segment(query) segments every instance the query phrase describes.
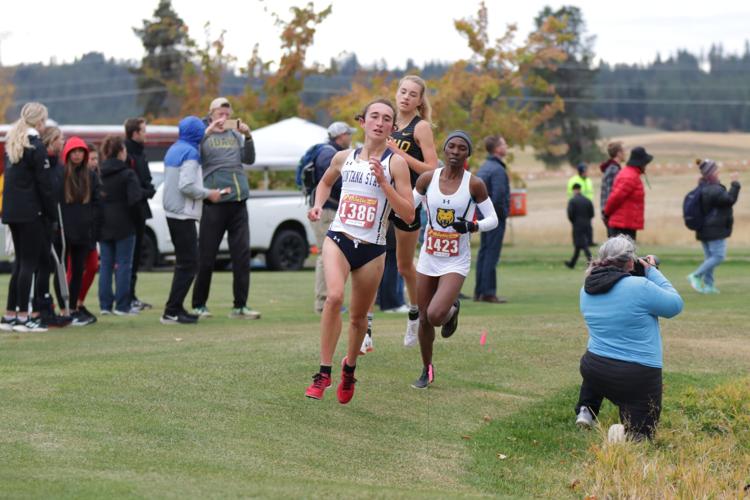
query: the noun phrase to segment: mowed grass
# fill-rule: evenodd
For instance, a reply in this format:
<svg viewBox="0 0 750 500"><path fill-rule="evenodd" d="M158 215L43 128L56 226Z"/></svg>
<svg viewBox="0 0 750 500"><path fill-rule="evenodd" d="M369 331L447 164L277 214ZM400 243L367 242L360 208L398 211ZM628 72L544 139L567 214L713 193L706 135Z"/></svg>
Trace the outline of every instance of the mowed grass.
<svg viewBox="0 0 750 500"><path fill-rule="evenodd" d="M586 345L585 328L577 306L583 270L570 271L561 266L569 247L534 248L517 245L506 248L500 271L501 293L511 300L502 306L463 303L459 332L450 340L438 339L435 352L436 382L427 392L408 387L421 370L418 351L401 347L405 316L375 315L375 351L359 361L357 395L347 407L339 404L332 389L320 403L302 396L318 364L318 317L312 313L313 271L290 273L253 272L250 303L264 314L260 321L243 322L226 318L231 304L231 274L216 273L209 305L216 316L190 328L159 325L159 307L138 317L106 317L93 327L52 331L45 334L0 334L0 497L102 498L107 497L214 498L239 497L443 497L513 496L580 497L586 492L568 487L587 470L581 465L588 449L602 441L597 432L578 432L572 424L579 379L578 360ZM684 278L700 260L695 250L647 247L662 257L662 268L686 298L685 312L676 319L662 322L667 376L665 418L669 418L674 387L706 387L747 373L750 363L747 299L750 288L750 251L730 251L730 260L717 270L718 296L700 296L689 290ZM172 274L151 272L140 277L140 297L157 305L164 302ZM487 344L479 345L481 331L487 331ZM471 295L473 274L463 290ZM343 356L345 342L342 338L336 358ZM7 278L0 279L0 290L6 290ZM88 304L96 305L94 288Z"/></svg>

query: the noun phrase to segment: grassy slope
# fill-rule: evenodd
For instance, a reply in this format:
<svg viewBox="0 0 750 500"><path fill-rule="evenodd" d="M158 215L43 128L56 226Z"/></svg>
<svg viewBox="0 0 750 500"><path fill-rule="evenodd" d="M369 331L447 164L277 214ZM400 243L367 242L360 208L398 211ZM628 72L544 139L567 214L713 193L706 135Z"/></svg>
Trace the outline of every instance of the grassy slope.
<svg viewBox="0 0 750 500"><path fill-rule="evenodd" d="M508 248L500 281L512 303L500 307L464 304L459 333L449 341L439 340L436 350L437 384L420 393L407 385L419 372L418 352L400 347L404 317L376 316L376 351L360 362L358 394L348 407L340 407L331 391L322 403L306 400L302 395L317 362L317 321L311 310L312 273L255 273L251 303L265 313L262 321L241 323L224 318L229 308L229 274L218 274L211 301L216 317L190 329L160 326L155 310L137 318L103 318L97 327L30 335L0 335L0 482L4 496L102 497L107 496L212 497L245 496L387 496L566 495L576 457L594 437L576 433L569 425L579 376L576 363L586 344L576 301L581 275L558 267L568 248L528 249ZM717 297L700 297L687 291L683 280L693 264L684 250L671 255L662 250L664 269L686 296L686 311L676 320L662 322L668 373L696 375L696 384L750 368L745 309L750 269L747 253L720 268L717 281L724 293ZM142 277L143 296L157 302L163 299L170 274L149 274ZM489 331L487 346L478 345L481 330ZM503 462L496 458L498 451L510 456Z"/></svg>

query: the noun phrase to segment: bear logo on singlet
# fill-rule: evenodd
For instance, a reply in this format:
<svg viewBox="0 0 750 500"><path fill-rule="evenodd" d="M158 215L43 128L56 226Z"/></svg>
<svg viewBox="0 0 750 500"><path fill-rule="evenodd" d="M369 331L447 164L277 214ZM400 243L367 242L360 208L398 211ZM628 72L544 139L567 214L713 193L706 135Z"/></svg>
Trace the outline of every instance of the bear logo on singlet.
<svg viewBox="0 0 750 500"><path fill-rule="evenodd" d="M437 208L436 220L441 227L446 228L452 225L455 220L455 210L453 209Z"/></svg>

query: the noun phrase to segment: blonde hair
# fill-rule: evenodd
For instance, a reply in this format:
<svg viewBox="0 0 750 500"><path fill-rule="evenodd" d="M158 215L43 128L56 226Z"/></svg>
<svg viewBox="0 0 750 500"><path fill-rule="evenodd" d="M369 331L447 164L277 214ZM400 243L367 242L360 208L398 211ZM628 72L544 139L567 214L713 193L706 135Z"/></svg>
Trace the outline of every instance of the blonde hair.
<svg viewBox="0 0 750 500"><path fill-rule="evenodd" d="M420 86L421 90L420 98L422 103L417 108L419 116L431 124L432 122L432 115L431 117L432 110L427 93L426 81L417 75L405 75L399 82L399 89L403 83L407 81L413 82Z"/></svg>
<svg viewBox="0 0 750 500"><path fill-rule="evenodd" d="M29 102L23 106L19 118L12 126L8 133L6 143L6 150L11 164L16 164L21 160L25 148L31 147L28 137L28 131L33 128L46 121L48 114L47 108L43 104L35 102Z"/></svg>
<svg viewBox="0 0 750 500"><path fill-rule="evenodd" d="M51 145L58 137L62 137L62 132L60 128L56 126L45 127L44 131L41 135L42 143L43 141L44 145L48 150Z"/></svg>

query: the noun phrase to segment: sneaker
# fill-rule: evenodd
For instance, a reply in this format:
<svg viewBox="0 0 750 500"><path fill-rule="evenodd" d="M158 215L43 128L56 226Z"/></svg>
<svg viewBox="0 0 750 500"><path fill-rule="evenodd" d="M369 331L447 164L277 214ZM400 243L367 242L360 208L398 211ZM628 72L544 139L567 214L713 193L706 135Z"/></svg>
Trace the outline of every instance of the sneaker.
<svg viewBox="0 0 750 500"><path fill-rule="evenodd" d="M229 315L230 318L241 319L260 319L261 315L259 312L244 306L240 308L233 308Z"/></svg>
<svg viewBox="0 0 750 500"><path fill-rule="evenodd" d="M564 265L570 269L573 269L575 266L569 261L563 261Z"/></svg>
<svg viewBox="0 0 750 500"><path fill-rule="evenodd" d="M115 309L111 312L115 315L118 316L132 316L139 315L140 311L138 309L132 308L127 311L122 311Z"/></svg>
<svg viewBox="0 0 750 500"><path fill-rule="evenodd" d="M50 328L62 328L67 326L71 324L73 320L72 316L59 315L55 314L49 315L42 315L42 321Z"/></svg>
<svg viewBox="0 0 750 500"><path fill-rule="evenodd" d="M96 319L96 315L95 317L84 305L80 305L79 307L78 305L78 310L79 314L93 318L95 323Z"/></svg>
<svg viewBox="0 0 750 500"><path fill-rule="evenodd" d="M13 331L13 329L14 325L18 324L18 321L16 317L14 317L7 319L4 315L0 321L0 330L3 331Z"/></svg>
<svg viewBox="0 0 750 500"><path fill-rule="evenodd" d="M346 356L342 361L342 365L341 380L337 388L337 396L340 403L345 404L349 403L353 397L355 389L355 385L357 381L353 373L347 373L343 368L346 362Z"/></svg>
<svg viewBox="0 0 750 500"><path fill-rule="evenodd" d="M623 443L626 439L625 430L624 425L620 424L614 424L609 427L608 433L608 443Z"/></svg>
<svg viewBox="0 0 750 500"><path fill-rule="evenodd" d="M95 323L97 320L97 318L91 314L83 311L79 308L78 311L73 312L71 326L76 327L80 327L89 325Z"/></svg>
<svg viewBox="0 0 750 500"><path fill-rule="evenodd" d="M407 319L407 326L405 335L403 343L405 347L415 347L418 343L418 334L419 318L413 320L411 319Z"/></svg>
<svg viewBox="0 0 750 500"><path fill-rule="evenodd" d="M192 314L193 314L201 318L208 318L212 317L212 313L210 312L206 306L200 306L194 308Z"/></svg>
<svg viewBox="0 0 750 500"><path fill-rule="evenodd" d="M405 314L409 312L410 308L405 304L402 305L398 307L384 310L382 312L386 313Z"/></svg>
<svg viewBox="0 0 750 500"><path fill-rule="evenodd" d="M687 279L691 286L694 290L700 293L704 293L704 287L701 279L693 274L687 275Z"/></svg>
<svg viewBox="0 0 750 500"><path fill-rule="evenodd" d="M456 308L455 312L448 322L441 327L441 335L443 338L447 338L453 335L457 329L459 312L460 310L460 301L456 300L454 303L454 307Z"/></svg>
<svg viewBox="0 0 750 500"><path fill-rule="evenodd" d="M13 331L20 332L47 332L48 329L45 323L39 318L34 318L28 317L25 322L18 321L16 325L13 326Z"/></svg>
<svg viewBox="0 0 750 500"><path fill-rule="evenodd" d="M360 350L360 355L365 355L365 354L374 351L373 342L370 332L369 334L366 334L361 347Z"/></svg>
<svg viewBox="0 0 750 500"><path fill-rule="evenodd" d="M713 285L705 285L703 289L703 293L708 294L718 294L721 292Z"/></svg>
<svg viewBox="0 0 750 500"><path fill-rule="evenodd" d="M200 319L200 316L196 314L193 314L188 312L183 308L180 313L181 314L190 318L192 318L196 320Z"/></svg>
<svg viewBox="0 0 750 500"><path fill-rule="evenodd" d="M113 315L113 311L110 309L101 309L100 311L100 315L104 316Z"/></svg>
<svg viewBox="0 0 750 500"><path fill-rule="evenodd" d="M431 363L426 367L424 367L422 372L420 376L417 380L412 383L412 387L416 389L426 389L434 380L434 367Z"/></svg>
<svg viewBox="0 0 750 500"><path fill-rule="evenodd" d="M305 392L305 396L309 398L318 400L322 400L324 395L325 390L332 385L332 383L330 375L321 373L318 373L313 376L313 383L307 388Z"/></svg>
<svg viewBox="0 0 750 500"><path fill-rule="evenodd" d="M189 315L182 312L177 313L179 314L168 314L166 313L161 316L160 321L161 324L169 325L184 324L196 324L198 321L198 317L193 315Z"/></svg>
<svg viewBox="0 0 750 500"><path fill-rule="evenodd" d="M584 429L589 429L593 427L594 423L594 419L592 414L588 408L583 405L580 409L575 422L578 427Z"/></svg>
<svg viewBox="0 0 750 500"><path fill-rule="evenodd" d="M141 311L149 309L152 309L153 306L151 304L143 302L138 299L134 299L131 303L131 308L136 310Z"/></svg>

